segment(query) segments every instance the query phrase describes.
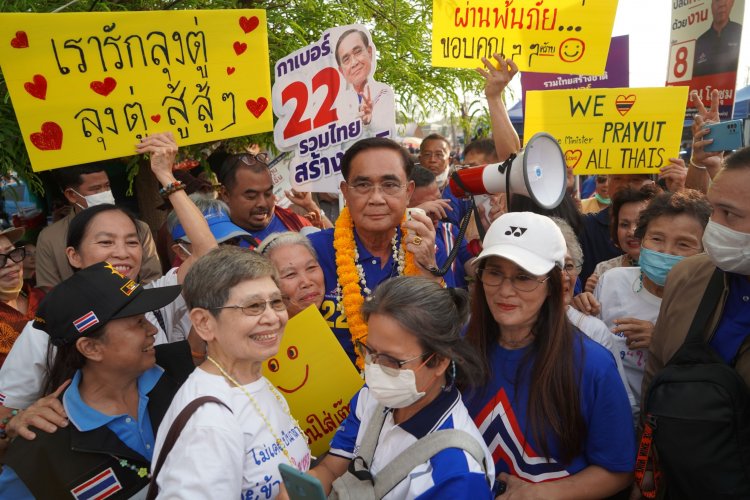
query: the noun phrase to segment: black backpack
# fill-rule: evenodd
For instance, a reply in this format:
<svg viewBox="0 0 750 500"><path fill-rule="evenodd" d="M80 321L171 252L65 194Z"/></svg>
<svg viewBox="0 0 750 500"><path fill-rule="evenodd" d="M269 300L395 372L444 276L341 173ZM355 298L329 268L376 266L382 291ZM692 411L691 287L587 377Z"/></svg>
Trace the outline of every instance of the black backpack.
<svg viewBox="0 0 750 500"><path fill-rule="evenodd" d="M723 287L724 272L717 269L711 278L692 323L684 343L662 370L656 374L648 389L642 411L645 416L644 431L638 453L636 476L638 480L653 456L656 490L642 493L652 499L659 488L659 477L664 474L666 499L750 499L750 390L738 373L711 348L702 336L712 312L718 303Z"/></svg>

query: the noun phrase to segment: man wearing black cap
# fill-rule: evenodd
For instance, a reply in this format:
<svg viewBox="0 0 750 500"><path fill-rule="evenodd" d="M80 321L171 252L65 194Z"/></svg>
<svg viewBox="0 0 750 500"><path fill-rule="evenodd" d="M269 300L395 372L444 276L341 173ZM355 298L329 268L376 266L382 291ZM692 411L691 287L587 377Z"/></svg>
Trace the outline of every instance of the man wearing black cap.
<svg viewBox="0 0 750 500"><path fill-rule="evenodd" d="M180 293L180 285L147 289L116 271L112 265L102 262L78 272L54 288L45 298L38 309L34 327L48 334L56 350L45 392L48 396L35 405L47 405L71 423L55 432L37 431L34 440L18 439L13 441L5 457L5 466L0 477L0 490L14 498L64 498L92 498L107 492L129 498L147 486L155 434L176 390L193 369L189 345L185 341L154 347L155 327L145 319L144 312L160 308L173 301ZM67 379L73 379L68 388L51 392Z"/></svg>

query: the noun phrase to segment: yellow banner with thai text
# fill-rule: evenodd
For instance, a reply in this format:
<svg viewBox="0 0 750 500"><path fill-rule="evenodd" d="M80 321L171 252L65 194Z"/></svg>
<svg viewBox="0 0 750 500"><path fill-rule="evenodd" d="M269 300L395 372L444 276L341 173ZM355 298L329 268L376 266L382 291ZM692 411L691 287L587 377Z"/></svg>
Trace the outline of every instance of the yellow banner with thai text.
<svg viewBox="0 0 750 500"><path fill-rule="evenodd" d="M618 2L614 0L604 1L568 0L513 0L501 2L496 0L433 0L432 66L467 68L485 67L480 58L485 57L491 60L494 53L502 54L514 61L522 71L593 75L601 75L604 71Z"/></svg>
<svg viewBox="0 0 750 500"><path fill-rule="evenodd" d="M135 146L142 137L157 132L172 131L179 145L200 143L272 130L270 71L265 10L174 11L38 14L0 14L0 62L33 169L37 171L135 154Z"/></svg>
<svg viewBox="0 0 750 500"><path fill-rule="evenodd" d="M297 420L308 441L313 456L319 456L329 449L331 440L339 426L350 412L350 400L362 387L364 382L319 311L312 305L289 320L277 355L263 363L263 374L286 398L292 414Z"/></svg>
<svg viewBox="0 0 750 500"><path fill-rule="evenodd" d="M668 165L670 157L678 157L684 122L684 103L687 96L687 87L667 87L663 88L629 88L539 91L529 91L526 95L524 137L529 138L537 132L548 132L557 139L565 155L566 164L578 174L656 173L660 167Z"/></svg>

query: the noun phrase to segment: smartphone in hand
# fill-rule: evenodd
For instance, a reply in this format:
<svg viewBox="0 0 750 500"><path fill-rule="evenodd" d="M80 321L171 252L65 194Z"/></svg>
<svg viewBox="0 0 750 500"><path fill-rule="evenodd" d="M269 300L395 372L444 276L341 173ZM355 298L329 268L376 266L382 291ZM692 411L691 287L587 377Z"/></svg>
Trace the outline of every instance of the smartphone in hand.
<svg viewBox="0 0 750 500"><path fill-rule="evenodd" d="M298 471L297 469L286 464L279 464L279 470L285 487L290 500L326 500L326 496L321 483L317 478L308 474Z"/></svg>
<svg viewBox="0 0 750 500"><path fill-rule="evenodd" d="M733 120L724 122L707 124L702 128L708 128L710 131L703 139L713 139L713 143L705 146L704 150L709 152L726 151L730 151L739 149L743 147L743 120Z"/></svg>

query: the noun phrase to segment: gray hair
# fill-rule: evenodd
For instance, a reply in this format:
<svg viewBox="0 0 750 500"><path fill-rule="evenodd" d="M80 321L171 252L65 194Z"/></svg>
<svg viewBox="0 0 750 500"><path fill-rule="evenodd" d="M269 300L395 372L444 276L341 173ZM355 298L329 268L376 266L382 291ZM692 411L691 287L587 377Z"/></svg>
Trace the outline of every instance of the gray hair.
<svg viewBox="0 0 750 500"><path fill-rule="evenodd" d="M482 364L475 350L462 339L461 332L468 319L469 313L469 295L462 289L443 288L440 284L423 277L400 276L388 280L380 284L371 297L362 307L363 317L367 322L372 314L379 314L390 317L415 336L424 350L455 362L457 367L456 380L460 386L468 386L479 380L477 371ZM439 360L433 359L427 364L433 366Z"/></svg>
<svg viewBox="0 0 750 500"><path fill-rule="evenodd" d="M277 272L269 259L255 252L232 246L222 246L212 250L197 260L188 272L183 283L182 293L189 310L198 307L210 310L215 317L219 314L215 309L225 305L229 297L232 288L242 282L270 276L278 286L278 277Z"/></svg>
<svg viewBox="0 0 750 500"><path fill-rule="evenodd" d="M276 249L285 246L298 245L305 247L317 261L317 255L309 239L305 236L297 232L289 231L285 232L273 233L265 238L257 248L256 251L261 254L270 257L270 254Z"/></svg>
<svg viewBox="0 0 750 500"><path fill-rule="evenodd" d="M575 233L570 225L563 219L556 217L549 217L559 228L565 240L568 253L571 257L576 265L583 265L583 253L582 248Z"/></svg>
<svg viewBox="0 0 750 500"><path fill-rule="evenodd" d="M189 197L197 207L203 214L221 212L229 214L229 210L228 206L224 201L210 197L210 194L197 192L189 195ZM166 224L170 235L178 223L180 223L174 210L171 210L167 217Z"/></svg>

